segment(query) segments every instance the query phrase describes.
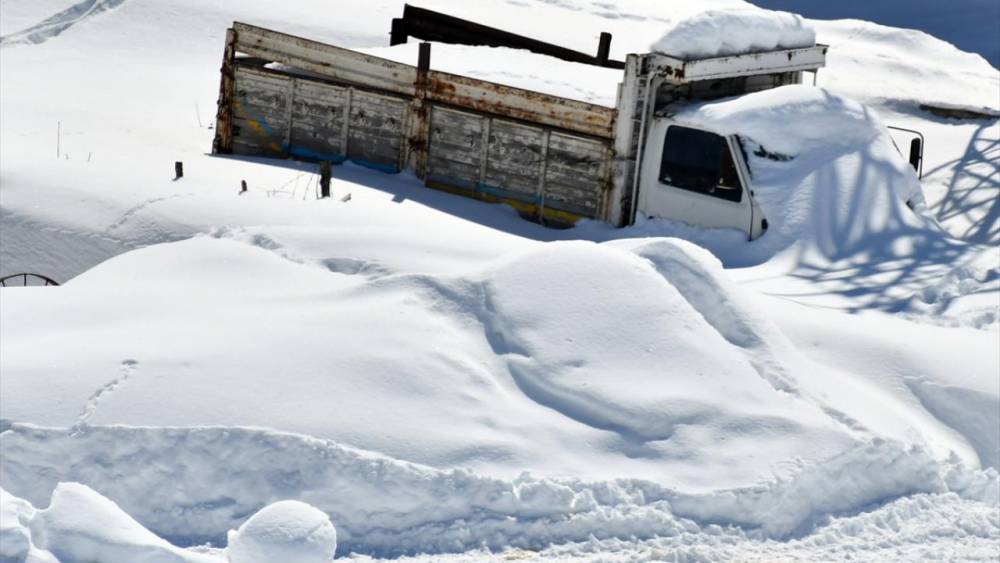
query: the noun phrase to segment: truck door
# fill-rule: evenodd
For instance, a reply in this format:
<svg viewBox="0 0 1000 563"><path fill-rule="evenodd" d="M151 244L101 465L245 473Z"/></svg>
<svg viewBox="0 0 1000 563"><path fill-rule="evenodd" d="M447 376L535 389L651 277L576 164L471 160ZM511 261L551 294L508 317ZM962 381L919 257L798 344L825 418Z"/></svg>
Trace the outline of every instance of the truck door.
<svg viewBox="0 0 1000 563"><path fill-rule="evenodd" d="M735 140L704 130L671 123L667 120L659 120L651 129L642 166L638 212L649 218L664 218L710 228L736 228L751 234L754 209L751 199L749 184Z"/></svg>

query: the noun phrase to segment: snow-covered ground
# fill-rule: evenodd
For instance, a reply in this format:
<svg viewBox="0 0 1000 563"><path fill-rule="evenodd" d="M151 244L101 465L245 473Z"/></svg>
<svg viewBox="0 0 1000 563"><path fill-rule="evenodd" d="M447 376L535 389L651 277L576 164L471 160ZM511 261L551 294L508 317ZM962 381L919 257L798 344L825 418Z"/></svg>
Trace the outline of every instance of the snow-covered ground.
<svg viewBox="0 0 1000 563"><path fill-rule="evenodd" d="M750 156L756 191L773 225L761 240L652 220L621 230L590 221L560 232L521 220L513 210L429 190L410 174L386 175L349 164L334 169L333 199L317 200L314 164L209 156L224 30L235 19L407 61L417 57L413 45L386 48L388 24L403 3L381 0L337 11L319 0L274 3L179 0L2 0L0 12L0 274L33 270L67 282L63 287L0 289L0 559L39 561L247 561L313 557L336 544L338 556L490 561L497 560L994 560L1000 540L1000 178L998 121L941 119L919 109L924 103L997 108L1000 79L989 63L924 34L858 21L809 22L831 51L816 88L792 87L687 108L682 117L739 132L767 150ZM612 57L646 50L672 25L702 9L747 8L742 2L513 2L477 3L437 0L426 6L590 52L600 31L613 31ZM612 106L618 73L502 50L435 45L433 66ZM909 139L884 124L918 129L928 137L922 183L891 146ZM185 178L173 182L173 161L185 161Z"/></svg>

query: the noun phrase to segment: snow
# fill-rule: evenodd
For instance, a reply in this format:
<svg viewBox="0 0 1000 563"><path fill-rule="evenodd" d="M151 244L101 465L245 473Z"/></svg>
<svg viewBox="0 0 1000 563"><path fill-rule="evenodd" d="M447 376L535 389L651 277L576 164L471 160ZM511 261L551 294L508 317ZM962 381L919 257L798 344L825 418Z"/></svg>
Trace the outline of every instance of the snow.
<svg viewBox="0 0 1000 563"><path fill-rule="evenodd" d="M993 556L1000 529L996 511L984 504L964 499L954 493L914 494L888 503L869 513L852 516L829 518L811 536L783 542L759 538L731 526L710 525L702 527L689 520L671 525L671 533L648 538L634 536L622 539L596 534L581 540L535 550L509 547L501 551L474 549L458 555L440 554L399 557L398 561L500 561L519 560L542 561L564 560L583 561L681 560L722 561L736 557L749 561L768 561L779 555L791 561L837 560L860 556L875 556L881 561L910 561L929 558L968 561L989 561ZM132 535L119 539L119 547L127 546L127 561L172 561L188 563L219 563L236 561L225 550L206 547L184 550L171 546L160 539L154 548L144 541L149 535L110 501L86 486L66 482L56 488L60 495L73 494L78 508L88 512L103 507L103 516L131 528ZM4 547L13 558L31 563L52 563L58 561L52 554L30 542L43 540L49 533L31 516L39 512L31 504L0 489L1 506L8 511L12 506L26 517L11 527L26 542ZM91 539L111 542L114 530L96 529ZM64 555L73 560L94 556L92 552L72 550ZM252 561L310 561L303 558L290 559L257 559ZM369 556L349 554L351 560L372 561ZM311 512L314 508L302 504L295 512ZM105 553L98 553L99 560L118 561L122 558L104 558Z"/></svg>
<svg viewBox="0 0 1000 563"><path fill-rule="evenodd" d="M615 108L617 92L617 85L621 80L621 70L569 62L520 50L501 47L482 47L434 43L431 52L431 70L473 77L492 82ZM415 66L417 61L419 43L414 42L390 47L380 47L361 49L367 54Z"/></svg>
<svg viewBox="0 0 1000 563"><path fill-rule="evenodd" d="M0 501L4 505L3 514L11 520L3 524L4 539L15 538L13 543L7 543L2 554L15 560L36 562L79 561L131 561L147 563L212 563L216 559L194 554L172 545L149 531L123 511L113 502L86 486L76 483L60 483L53 489L49 506L39 511L30 504L0 488Z"/></svg>
<svg viewBox="0 0 1000 563"><path fill-rule="evenodd" d="M649 51L661 53L684 59L697 59L814 46L816 33L810 24L799 15L785 12L757 9L729 9L725 10L708 10L681 21L668 30L665 35L649 47Z"/></svg>
<svg viewBox="0 0 1000 563"><path fill-rule="evenodd" d="M274 561L294 561L300 563L326 563L332 560L337 547L336 531L326 514L311 506L299 501L289 500L274 503L262 509L248 519L238 530L230 532L226 552L230 563L264 563Z"/></svg>
<svg viewBox="0 0 1000 563"><path fill-rule="evenodd" d="M756 191L772 226L761 240L652 220L622 231L590 221L560 232L523 221L510 209L427 190L411 174L384 175L350 165L335 168L332 199L315 200L315 166L302 163L208 156L224 29L237 19L411 63L414 45L384 48L389 19L401 13L401 2L383 0L331 16L323 1L229 3L128 1L75 4L3 0L0 123L0 269L43 272L67 283L61 287L0 289L0 550L14 560L226 561L252 514L278 501L304 502L289 515L335 523L339 556L357 559L404 556L404 560L990 560L1000 539L1000 407L998 330L1000 283L996 120L947 120L919 110L921 102L996 108L997 69L926 34L859 21L807 22L831 48L817 88L791 87L690 107L677 117L745 138ZM746 8L741 2L555 2L475 3L441 0L427 6L591 53L601 30L613 32L612 58L644 50L659 34L704 9ZM609 105L619 74L507 50L434 45L431 67ZM899 124L923 131L929 141L922 184L891 145L909 142L882 124ZM186 178L172 182L174 160L185 161ZM55 156L55 122L61 122L61 153Z"/></svg>

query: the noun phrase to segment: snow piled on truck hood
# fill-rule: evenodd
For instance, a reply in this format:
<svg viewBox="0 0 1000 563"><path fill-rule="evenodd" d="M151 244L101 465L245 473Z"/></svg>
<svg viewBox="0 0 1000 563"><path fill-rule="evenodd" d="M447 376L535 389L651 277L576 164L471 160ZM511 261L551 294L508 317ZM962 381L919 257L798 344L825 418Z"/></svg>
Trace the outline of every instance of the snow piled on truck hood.
<svg viewBox="0 0 1000 563"><path fill-rule="evenodd" d="M693 104L684 108L674 116L679 122L692 124L726 135L739 135L749 158L754 194L770 226L763 236L749 245L739 244L742 255L737 263L726 260L728 266L764 262L789 246L814 249L827 256L837 256L867 240L902 230L940 232L932 220L922 215L923 200L917 175L893 146L891 138L875 112L855 101L822 88L800 85L791 85L730 99ZM719 234L705 231L699 240L725 257L734 255L723 248L733 246L731 239L710 243Z"/></svg>
<svg viewBox="0 0 1000 563"><path fill-rule="evenodd" d="M650 46L648 50L685 59L706 58L813 46L815 42L815 29L799 15L786 12L750 8L746 9L708 10L678 22L664 36Z"/></svg>

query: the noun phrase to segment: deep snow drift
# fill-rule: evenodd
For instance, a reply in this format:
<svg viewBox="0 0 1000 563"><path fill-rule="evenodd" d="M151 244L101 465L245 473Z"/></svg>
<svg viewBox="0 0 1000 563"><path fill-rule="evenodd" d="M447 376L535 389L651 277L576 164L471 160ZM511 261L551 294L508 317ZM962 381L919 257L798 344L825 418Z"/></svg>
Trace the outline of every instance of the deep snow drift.
<svg viewBox="0 0 1000 563"><path fill-rule="evenodd" d="M385 48L389 19L401 13L401 2L385 0L330 15L329 3L205 2L6 0L0 5L3 78L0 82L0 268L38 269L68 283L60 288L0 289L0 472L3 548L92 550L81 557L224 561L251 514L289 498L314 505L336 525L337 554L413 555L418 560L774 560L988 560L995 555L1000 456L1000 350L996 348L999 241L996 121L949 121L920 111L919 104L995 105L999 77L987 63L924 34L857 21L807 22L831 49L817 89L791 88L689 108L686 118L745 137L758 194L772 219L768 235L757 241L653 220L621 231L591 221L560 232L524 222L512 210L427 190L411 175L384 176L349 164L335 169L334 199L316 202L314 165L208 156L224 29L237 19L414 63L413 45ZM441 0L427 6L592 53L599 31L613 31L612 58L641 51L694 11L746 5L738 2L496 3ZM607 104L614 96L617 73L501 50L435 45L433 67ZM929 140L922 187L892 146L882 123L921 128ZM326 529L317 513L302 509L292 520ZM174 160L185 161L186 178L171 182ZM111 521L122 526L95 530L91 523Z"/></svg>

